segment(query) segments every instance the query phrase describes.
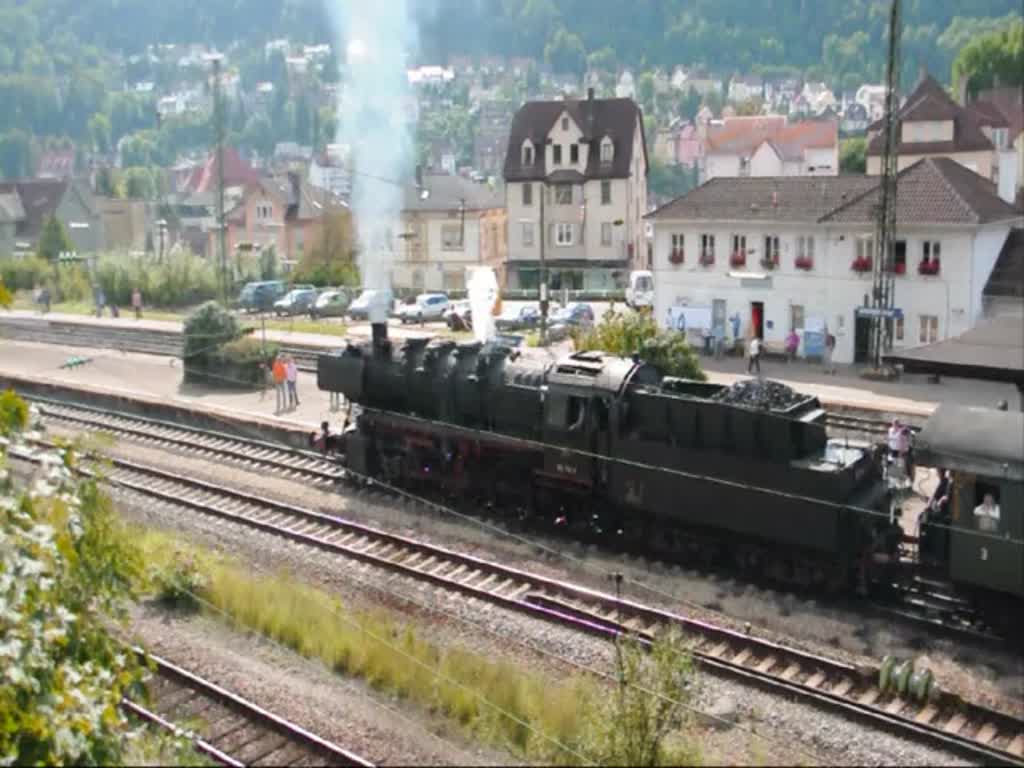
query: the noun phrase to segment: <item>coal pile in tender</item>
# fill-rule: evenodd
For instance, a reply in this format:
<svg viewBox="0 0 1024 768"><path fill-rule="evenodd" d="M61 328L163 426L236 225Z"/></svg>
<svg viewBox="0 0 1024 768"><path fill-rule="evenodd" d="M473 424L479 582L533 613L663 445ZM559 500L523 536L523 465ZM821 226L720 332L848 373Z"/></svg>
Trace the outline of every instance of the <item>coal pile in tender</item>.
<svg viewBox="0 0 1024 768"><path fill-rule="evenodd" d="M714 395L712 399L728 404L744 406L769 410L786 410L806 400L807 396L800 394L784 384L774 381L759 379L752 379L738 382Z"/></svg>

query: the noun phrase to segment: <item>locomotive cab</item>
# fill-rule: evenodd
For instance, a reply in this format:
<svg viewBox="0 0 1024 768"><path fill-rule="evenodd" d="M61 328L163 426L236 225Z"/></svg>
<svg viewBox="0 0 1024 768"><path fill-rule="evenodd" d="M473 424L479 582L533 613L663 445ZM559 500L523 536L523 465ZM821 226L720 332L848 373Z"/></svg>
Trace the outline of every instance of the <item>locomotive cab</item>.
<svg viewBox="0 0 1024 768"><path fill-rule="evenodd" d="M947 509L938 515L926 514L921 527L920 548L922 555L944 568L954 583L985 592L1020 597L1024 596L1024 414L945 405L940 405L917 438L916 458L917 464L951 472L951 487Z"/></svg>

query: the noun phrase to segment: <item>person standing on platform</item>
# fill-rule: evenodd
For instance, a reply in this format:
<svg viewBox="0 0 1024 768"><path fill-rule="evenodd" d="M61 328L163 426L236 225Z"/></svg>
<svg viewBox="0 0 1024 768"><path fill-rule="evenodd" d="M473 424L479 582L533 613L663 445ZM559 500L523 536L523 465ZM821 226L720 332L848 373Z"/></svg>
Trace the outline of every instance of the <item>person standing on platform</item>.
<svg viewBox="0 0 1024 768"><path fill-rule="evenodd" d="M288 402L289 408L294 409L298 407L299 403L297 392L297 366L293 357L289 356L286 363L286 373L288 396Z"/></svg>
<svg viewBox="0 0 1024 768"><path fill-rule="evenodd" d="M824 367L825 374L835 375L836 369L833 363L833 357L836 340L826 327L825 332L825 342L823 355Z"/></svg>
<svg viewBox="0 0 1024 768"><path fill-rule="evenodd" d="M795 328L791 330L786 339L786 344L787 362L791 363L795 361L800 341L800 340Z"/></svg>
<svg viewBox="0 0 1024 768"><path fill-rule="evenodd" d="M142 319L142 295L140 290L137 286L132 290L131 301L132 307L135 313L136 320Z"/></svg>
<svg viewBox="0 0 1024 768"><path fill-rule="evenodd" d="M280 413L284 410L287 401L286 397L286 383L287 375L286 368L283 356L279 355L275 358L272 368L272 377L274 382L276 394L276 412Z"/></svg>
<svg viewBox="0 0 1024 768"><path fill-rule="evenodd" d="M759 377L761 374L760 360L761 352L761 347L762 343L760 337L753 336L749 344L748 373L752 373L755 368Z"/></svg>

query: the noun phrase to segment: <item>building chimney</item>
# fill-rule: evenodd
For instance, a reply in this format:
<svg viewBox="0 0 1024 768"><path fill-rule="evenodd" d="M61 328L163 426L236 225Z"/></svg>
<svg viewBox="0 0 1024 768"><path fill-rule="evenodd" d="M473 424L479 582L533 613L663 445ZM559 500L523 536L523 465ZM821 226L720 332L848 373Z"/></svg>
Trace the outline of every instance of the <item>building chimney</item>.
<svg viewBox="0 0 1024 768"><path fill-rule="evenodd" d="M968 78L966 75L962 75L959 84L959 90L958 97L960 105L966 107L968 98Z"/></svg>
<svg viewBox="0 0 1024 768"><path fill-rule="evenodd" d="M590 86L587 90L587 97L588 101L593 101L594 97L594 88Z"/></svg>
<svg viewBox="0 0 1024 768"><path fill-rule="evenodd" d="M928 75L927 67L923 64L919 64L918 71L918 79L917 84L919 85L925 80Z"/></svg>

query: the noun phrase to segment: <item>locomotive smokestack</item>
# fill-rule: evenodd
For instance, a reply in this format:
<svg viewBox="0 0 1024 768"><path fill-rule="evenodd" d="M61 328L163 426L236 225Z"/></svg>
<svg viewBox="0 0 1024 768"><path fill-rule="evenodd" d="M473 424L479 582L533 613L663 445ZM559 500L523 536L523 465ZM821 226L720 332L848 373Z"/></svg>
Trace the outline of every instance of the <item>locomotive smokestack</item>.
<svg viewBox="0 0 1024 768"><path fill-rule="evenodd" d="M375 354L380 354L387 350L388 342L388 336L387 325L390 308L390 295L384 291L373 291L369 298L367 310L372 332L372 343Z"/></svg>

